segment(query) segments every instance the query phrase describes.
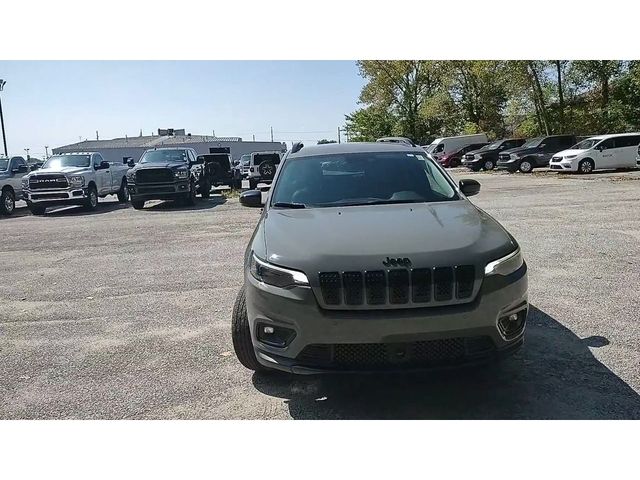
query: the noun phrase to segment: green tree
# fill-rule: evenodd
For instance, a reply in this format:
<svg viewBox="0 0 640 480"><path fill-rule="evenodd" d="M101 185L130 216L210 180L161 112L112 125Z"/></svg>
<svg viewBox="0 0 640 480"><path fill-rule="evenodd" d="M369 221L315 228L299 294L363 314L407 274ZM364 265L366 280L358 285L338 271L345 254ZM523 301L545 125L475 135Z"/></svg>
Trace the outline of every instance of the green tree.
<svg viewBox="0 0 640 480"><path fill-rule="evenodd" d="M375 141L377 138L394 135L398 119L394 115L384 108L372 106L367 106L345 116L345 131L349 141Z"/></svg>

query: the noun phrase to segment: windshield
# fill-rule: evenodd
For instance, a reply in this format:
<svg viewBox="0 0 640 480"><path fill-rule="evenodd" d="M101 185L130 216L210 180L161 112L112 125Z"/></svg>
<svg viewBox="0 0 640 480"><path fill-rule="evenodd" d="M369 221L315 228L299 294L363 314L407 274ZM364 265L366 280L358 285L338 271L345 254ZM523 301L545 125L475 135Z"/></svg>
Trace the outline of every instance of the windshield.
<svg viewBox="0 0 640 480"><path fill-rule="evenodd" d="M428 153L432 153L439 144L435 144L431 143L426 149L427 154Z"/></svg>
<svg viewBox="0 0 640 480"><path fill-rule="evenodd" d="M544 137L538 137L529 140L524 144L520 147L524 149L537 147L544 139Z"/></svg>
<svg viewBox="0 0 640 480"><path fill-rule="evenodd" d="M91 155L56 155L51 157L43 164L42 169L52 168L73 167L90 167Z"/></svg>
<svg viewBox="0 0 640 480"><path fill-rule="evenodd" d="M490 144L482 148L484 150L493 150L499 148L503 142L504 141L500 140Z"/></svg>
<svg viewBox="0 0 640 480"><path fill-rule="evenodd" d="M8 169L9 159L0 159L0 171L4 171Z"/></svg>
<svg viewBox="0 0 640 480"><path fill-rule="evenodd" d="M586 150L592 148L600 142L602 141L602 139L596 138L594 139L586 139L582 141L571 147L571 149L582 150Z"/></svg>
<svg viewBox="0 0 640 480"><path fill-rule="evenodd" d="M177 150L151 150L144 153L139 163L163 163L188 162L187 150Z"/></svg>
<svg viewBox="0 0 640 480"><path fill-rule="evenodd" d="M414 203L448 201L459 198L451 184L430 159L420 153L386 152L384 153L357 153L302 157L294 158L286 162L277 182L272 200L272 205L291 208L363 205L395 203Z"/></svg>

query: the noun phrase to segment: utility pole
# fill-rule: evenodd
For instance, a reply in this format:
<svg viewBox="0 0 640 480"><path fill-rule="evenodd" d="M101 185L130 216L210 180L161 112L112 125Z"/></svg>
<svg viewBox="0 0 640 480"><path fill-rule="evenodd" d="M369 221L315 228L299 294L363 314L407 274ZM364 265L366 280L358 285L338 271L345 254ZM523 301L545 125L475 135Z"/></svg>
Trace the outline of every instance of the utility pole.
<svg viewBox="0 0 640 480"><path fill-rule="evenodd" d="M45 145L45 160L48 159L49 156L48 151L49 146Z"/></svg>
<svg viewBox="0 0 640 480"><path fill-rule="evenodd" d="M339 126L337 129L337 139L339 145L341 142L341 129Z"/></svg>
<svg viewBox="0 0 640 480"><path fill-rule="evenodd" d="M26 152L27 160L29 160L30 159L29 154L29 150L30 150L29 148L25 148L24 151Z"/></svg>
<svg viewBox="0 0 640 480"><path fill-rule="evenodd" d="M271 138L271 142L275 141L273 139L273 127L270 127Z"/></svg>
<svg viewBox="0 0 640 480"><path fill-rule="evenodd" d="M99 134L97 129L96 131L96 139L98 142L99 138Z"/></svg>
<svg viewBox="0 0 640 480"><path fill-rule="evenodd" d="M255 134L253 134L252 137L252 141L256 142L255 141Z"/></svg>
<svg viewBox="0 0 640 480"><path fill-rule="evenodd" d="M0 121L3 139L4 151L5 156L8 157L7 145L6 138L4 123L2 108L1 99L1 95L0 97ZM6 81L2 79L0 79L0 92L2 92L5 85L6 85Z"/></svg>

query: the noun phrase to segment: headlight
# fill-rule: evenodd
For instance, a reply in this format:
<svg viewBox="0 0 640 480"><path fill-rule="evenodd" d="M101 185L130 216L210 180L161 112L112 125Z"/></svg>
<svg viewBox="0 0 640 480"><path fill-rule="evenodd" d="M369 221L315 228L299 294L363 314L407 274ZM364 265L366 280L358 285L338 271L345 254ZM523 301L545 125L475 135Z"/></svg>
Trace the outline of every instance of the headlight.
<svg viewBox="0 0 640 480"><path fill-rule="evenodd" d="M577 155L569 155L564 157L564 160L568 160L573 159L577 157Z"/></svg>
<svg viewBox="0 0 640 480"><path fill-rule="evenodd" d="M85 181L83 176L70 176L68 179L69 185L72 187L80 187L84 186Z"/></svg>
<svg viewBox="0 0 640 480"><path fill-rule="evenodd" d="M272 265L258 258L252 252L250 262L250 271L253 277L260 281L270 285L282 288L291 288L295 286L309 286L309 282L307 276L302 272L287 269Z"/></svg>
<svg viewBox="0 0 640 480"><path fill-rule="evenodd" d="M510 154L510 159L515 160L516 160L521 157L517 154Z"/></svg>
<svg viewBox="0 0 640 480"><path fill-rule="evenodd" d="M23 188L27 189L29 185L29 181L27 177L23 177L21 180L22 189Z"/></svg>
<svg viewBox="0 0 640 480"><path fill-rule="evenodd" d="M133 172L129 173L127 173L126 176L127 182L133 184L135 183L135 173Z"/></svg>
<svg viewBox="0 0 640 480"><path fill-rule="evenodd" d="M175 170L174 173L175 177L179 179L184 179L188 178L188 175L189 173L187 169L178 169L180 170Z"/></svg>
<svg viewBox="0 0 640 480"><path fill-rule="evenodd" d="M516 271L522 266L524 261L519 247L518 249L506 256L491 262L486 265L485 270L485 276L494 275L501 275L506 276Z"/></svg>

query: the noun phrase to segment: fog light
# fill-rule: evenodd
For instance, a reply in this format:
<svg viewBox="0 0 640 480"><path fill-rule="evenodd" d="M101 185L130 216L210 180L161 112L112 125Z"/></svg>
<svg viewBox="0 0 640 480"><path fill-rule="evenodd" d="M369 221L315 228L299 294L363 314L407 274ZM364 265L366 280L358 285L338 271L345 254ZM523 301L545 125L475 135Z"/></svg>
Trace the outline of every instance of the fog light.
<svg viewBox="0 0 640 480"><path fill-rule="evenodd" d="M293 329L272 325L261 324L257 324L256 335L258 340L268 345L269 345L281 348L288 346L295 337L296 333Z"/></svg>
<svg viewBox="0 0 640 480"><path fill-rule="evenodd" d="M527 310L524 309L518 312L507 315L509 316L500 317L498 321L498 327L503 337L508 340L514 339L520 335L524 329L526 321Z"/></svg>

